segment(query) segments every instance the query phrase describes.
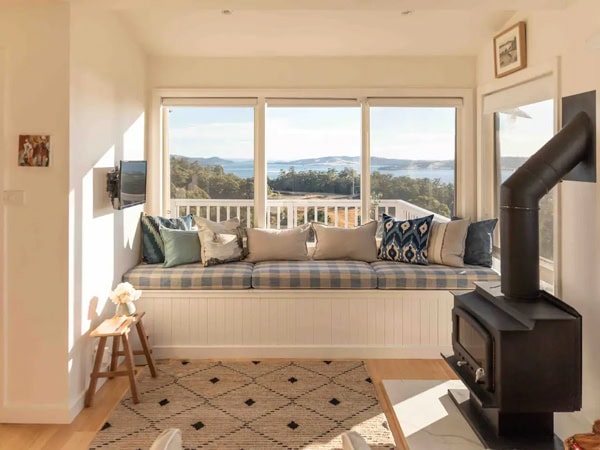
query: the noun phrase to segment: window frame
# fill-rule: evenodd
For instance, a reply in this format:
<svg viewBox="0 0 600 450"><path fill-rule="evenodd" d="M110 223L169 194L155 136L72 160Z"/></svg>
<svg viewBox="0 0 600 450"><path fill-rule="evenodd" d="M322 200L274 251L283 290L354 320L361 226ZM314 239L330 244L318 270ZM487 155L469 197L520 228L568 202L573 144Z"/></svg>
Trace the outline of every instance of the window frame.
<svg viewBox="0 0 600 450"><path fill-rule="evenodd" d="M174 106L248 106L247 104L235 105L236 100L242 102L255 101L254 132L254 157L255 177L254 190L255 226L266 227L267 200L265 140L265 107L268 99L306 106L313 102L318 104L357 102L361 109L361 170L364 175L361 184L361 211L370 211L370 110L370 103L385 101L394 106L403 107L417 106L428 107L456 105L456 114L455 205L455 213L467 217L476 217L476 174L474 136L474 102L472 89L452 88L445 89L409 88L396 89L376 88L349 89L170 89L157 88L152 91L148 153L149 185L146 211L151 214L168 214L170 209L169 159L166 108Z"/></svg>
<svg viewBox="0 0 600 450"><path fill-rule="evenodd" d="M560 79L560 62L559 57L546 63L520 71L509 78L498 79L477 89L477 134L478 138L477 147L477 217L483 219L497 217L497 191L499 184L497 169L499 163L496 150L495 115L486 104L486 100L498 93L509 94L515 93L519 97L513 97L511 102L523 105L536 102L535 98L531 99L531 92L526 93L522 88L527 85L532 85L538 81L545 83L548 94L543 98L538 98L537 101L552 99L554 103L554 131L555 135L560 129L561 100ZM562 233L560 216L562 199L562 187L560 183L556 186L553 212L554 220L553 251L554 259L553 264L549 264L548 260L540 257L540 281L542 286L560 296L562 295L562 284L561 280L562 266L562 254L560 245ZM495 260L494 265L499 271L499 246L495 246L494 251ZM494 237L495 242L499 242L498 228ZM542 91L536 88L537 96ZM523 94L522 98L519 93Z"/></svg>

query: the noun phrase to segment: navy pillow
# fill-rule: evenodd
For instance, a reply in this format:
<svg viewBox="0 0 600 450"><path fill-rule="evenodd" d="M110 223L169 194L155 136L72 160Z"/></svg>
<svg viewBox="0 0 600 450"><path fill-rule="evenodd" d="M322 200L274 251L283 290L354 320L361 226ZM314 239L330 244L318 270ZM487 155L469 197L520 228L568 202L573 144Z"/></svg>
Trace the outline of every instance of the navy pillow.
<svg viewBox="0 0 600 450"><path fill-rule="evenodd" d="M427 246L432 223L433 219L433 215L425 217L407 220L398 220L391 216L383 213L383 237L378 252L378 259L424 265L428 265L427 254Z"/></svg>
<svg viewBox="0 0 600 450"><path fill-rule="evenodd" d="M168 229L191 230L193 223L193 215L189 215L176 218L168 218L157 216L142 215L141 222L143 254L143 261L147 263L163 263L165 259L164 244L159 231L161 226Z"/></svg>
<svg viewBox="0 0 600 450"><path fill-rule="evenodd" d="M477 222L472 222L469 226L465 243L464 264L477 265L487 267L492 267L493 241L493 233L499 219L489 219ZM452 217L453 220L458 218Z"/></svg>

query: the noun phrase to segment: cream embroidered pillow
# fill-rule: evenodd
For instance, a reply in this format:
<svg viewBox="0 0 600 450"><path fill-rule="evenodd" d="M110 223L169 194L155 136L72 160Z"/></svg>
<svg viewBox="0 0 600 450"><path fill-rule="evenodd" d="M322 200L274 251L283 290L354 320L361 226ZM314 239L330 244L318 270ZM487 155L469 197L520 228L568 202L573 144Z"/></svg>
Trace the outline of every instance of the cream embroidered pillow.
<svg viewBox="0 0 600 450"><path fill-rule="evenodd" d="M464 267L465 241L470 221L466 220L456 220L443 223L439 222L433 222L428 243L428 259L429 263L446 265L456 267Z"/></svg>
<svg viewBox="0 0 600 450"><path fill-rule="evenodd" d="M238 218L232 218L226 221L220 222L214 222L204 218L196 217L195 221L198 228L198 233L201 245L201 259L204 266L208 266L240 260L244 257L243 230L240 226L240 222Z"/></svg>

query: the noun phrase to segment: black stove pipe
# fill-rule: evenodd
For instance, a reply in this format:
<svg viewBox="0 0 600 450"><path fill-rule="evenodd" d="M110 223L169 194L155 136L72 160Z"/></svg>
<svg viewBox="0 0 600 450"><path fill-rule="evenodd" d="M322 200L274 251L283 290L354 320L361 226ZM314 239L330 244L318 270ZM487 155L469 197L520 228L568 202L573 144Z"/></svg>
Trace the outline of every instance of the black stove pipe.
<svg viewBox="0 0 600 450"><path fill-rule="evenodd" d="M569 172L585 157L592 137L594 124L586 113L580 112L537 152L532 156L501 185L500 200L501 248L501 290L505 297L516 300L535 300L539 295L539 201Z"/></svg>

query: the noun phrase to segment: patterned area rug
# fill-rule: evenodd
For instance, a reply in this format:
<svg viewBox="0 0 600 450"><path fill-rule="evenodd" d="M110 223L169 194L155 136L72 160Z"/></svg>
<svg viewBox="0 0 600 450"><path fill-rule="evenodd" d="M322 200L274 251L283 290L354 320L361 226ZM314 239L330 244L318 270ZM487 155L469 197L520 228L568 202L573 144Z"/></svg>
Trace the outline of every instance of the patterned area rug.
<svg viewBox="0 0 600 450"><path fill-rule="evenodd" d="M230 362L185 361L169 360L157 362L158 378L152 378L146 367L138 378L139 404L134 404L127 393L98 434L89 449L147 450L161 431L167 428L181 428L183 435L184 449L342 449L340 433L353 429L364 436L374 449L394 449L394 442L385 417L376 398L374 387L362 361L296 361L290 362L266 361Z"/></svg>

